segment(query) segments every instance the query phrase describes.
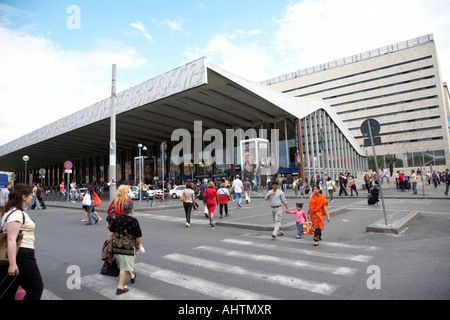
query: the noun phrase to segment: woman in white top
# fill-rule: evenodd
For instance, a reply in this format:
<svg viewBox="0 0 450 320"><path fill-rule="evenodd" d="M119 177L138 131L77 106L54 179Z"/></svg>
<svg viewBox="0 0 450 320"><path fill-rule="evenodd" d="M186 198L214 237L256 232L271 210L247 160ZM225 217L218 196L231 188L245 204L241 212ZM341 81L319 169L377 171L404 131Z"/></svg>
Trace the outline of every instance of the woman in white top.
<svg viewBox="0 0 450 320"><path fill-rule="evenodd" d="M9 262L9 266L1 266L0 271L0 278L4 279L7 275L12 276L19 275L3 298L9 300L14 300L17 289L19 285L26 291L26 295L24 296L24 300L40 300L44 288L42 279L35 257L34 243L35 239L34 234L35 224L26 212L23 211L25 207L30 205L32 198L32 189L27 185L18 183L10 193L8 202L5 208L6 212L2 219L2 225L3 231L7 233L7 240L8 246L7 251ZM22 231L23 237L18 253L16 254L17 247L16 240L20 230Z"/></svg>

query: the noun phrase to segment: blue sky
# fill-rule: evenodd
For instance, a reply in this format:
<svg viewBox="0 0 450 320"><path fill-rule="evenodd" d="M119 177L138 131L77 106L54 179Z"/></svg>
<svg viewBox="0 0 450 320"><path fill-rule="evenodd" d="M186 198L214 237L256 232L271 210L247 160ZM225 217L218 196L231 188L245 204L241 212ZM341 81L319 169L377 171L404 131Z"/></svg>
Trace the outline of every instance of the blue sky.
<svg viewBox="0 0 450 320"><path fill-rule="evenodd" d="M88 0L0 0L0 146L23 135L110 96L111 87L111 64L118 64L118 90L121 91L203 56L211 63L252 80L258 81L427 34L433 33L437 44L443 71L443 81L450 81L450 18L450 2L446 0L369 0L242 0L216 1L212 0L144 1ZM66 22L74 17L74 11L66 12L74 4L79 10L79 29L70 29Z"/></svg>

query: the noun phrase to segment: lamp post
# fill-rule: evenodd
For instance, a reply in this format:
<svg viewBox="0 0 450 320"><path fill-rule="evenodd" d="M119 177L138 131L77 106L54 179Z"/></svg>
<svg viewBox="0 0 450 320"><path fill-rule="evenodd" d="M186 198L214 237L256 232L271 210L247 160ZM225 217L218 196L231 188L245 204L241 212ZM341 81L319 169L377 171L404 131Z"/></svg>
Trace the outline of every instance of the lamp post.
<svg viewBox="0 0 450 320"><path fill-rule="evenodd" d="M25 155L24 155L22 159L24 161L25 165L25 184L27 184L27 163L29 160L30 159L29 156Z"/></svg>
<svg viewBox="0 0 450 320"><path fill-rule="evenodd" d="M147 149L147 147L142 145L143 144L138 144L139 154L138 163L140 164L138 165L139 171L138 177L139 181L138 186L139 187L138 192L140 204L142 201L142 182L143 164L143 158L141 152L142 150L146 151Z"/></svg>

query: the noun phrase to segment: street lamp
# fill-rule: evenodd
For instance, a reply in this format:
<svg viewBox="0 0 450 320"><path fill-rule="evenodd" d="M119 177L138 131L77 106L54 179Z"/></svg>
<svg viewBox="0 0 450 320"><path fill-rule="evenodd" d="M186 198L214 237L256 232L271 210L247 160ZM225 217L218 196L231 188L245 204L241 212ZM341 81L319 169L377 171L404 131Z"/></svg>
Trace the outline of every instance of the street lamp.
<svg viewBox="0 0 450 320"><path fill-rule="evenodd" d="M147 151L147 147L142 145L143 144L138 144L139 154L138 162L139 164L139 173L138 177L139 181L138 187L139 185L138 193L140 202L142 202L142 174L144 165L143 164L143 158L141 154L141 151Z"/></svg>
<svg viewBox="0 0 450 320"><path fill-rule="evenodd" d="M27 184L27 163L29 160L30 159L29 156L25 155L24 155L22 159L24 161L25 165L25 184Z"/></svg>

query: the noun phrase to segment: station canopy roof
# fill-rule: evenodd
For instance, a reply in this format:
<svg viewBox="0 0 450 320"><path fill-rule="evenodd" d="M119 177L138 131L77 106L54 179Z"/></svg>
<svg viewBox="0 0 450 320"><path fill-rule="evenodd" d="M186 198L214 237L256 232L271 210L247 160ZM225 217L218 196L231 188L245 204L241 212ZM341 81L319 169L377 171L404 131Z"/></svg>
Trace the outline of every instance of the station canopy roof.
<svg viewBox="0 0 450 320"><path fill-rule="evenodd" d="M302 118L319 109L325 110L358 153L365 156L365 153L333 110L323 100L294 98L226 71L207 62L206 58L201 58L122 92L117 94L116 138L118 150L136 150L138 142L148 146L159 144L163 141L170 141L172 133L175 129L184 128L193 133L195 121L202 121L203 129L213 128L223 130L234 128L259 128L260 122L271 123L279 117ZM59 163L109 154L111 102L111 97L97 103L8 143L0 147L0 170L9 171L21 171L24 167L22 157L27 154L30 158L28 169L35 169Z"/></svg>

